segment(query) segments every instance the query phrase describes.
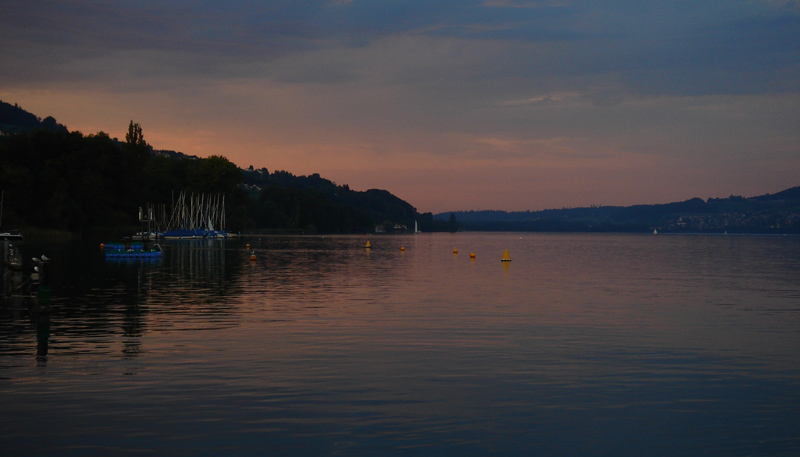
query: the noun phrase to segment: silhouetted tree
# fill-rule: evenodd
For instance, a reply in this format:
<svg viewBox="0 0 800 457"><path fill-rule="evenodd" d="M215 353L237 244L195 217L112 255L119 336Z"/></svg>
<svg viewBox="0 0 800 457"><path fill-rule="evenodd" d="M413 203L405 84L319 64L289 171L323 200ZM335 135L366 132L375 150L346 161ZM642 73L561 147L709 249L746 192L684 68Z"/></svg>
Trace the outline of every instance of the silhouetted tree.
<svg viewBox="0 0 800 457"><path fill-rule="evenodd" d="M134 123L131 119L126 136L126 143L131 146L137 147L141 147L146 148L147 144L144 139L142 129L138 123Z"/></svg>

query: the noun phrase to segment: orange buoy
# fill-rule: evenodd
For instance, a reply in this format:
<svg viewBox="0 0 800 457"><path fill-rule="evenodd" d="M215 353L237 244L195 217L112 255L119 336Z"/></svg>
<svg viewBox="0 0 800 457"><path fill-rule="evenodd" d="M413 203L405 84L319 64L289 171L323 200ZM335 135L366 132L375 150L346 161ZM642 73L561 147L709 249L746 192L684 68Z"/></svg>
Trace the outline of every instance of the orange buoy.
<svg viewBox="0 0 800 457"><path fill-rule="evenodd" d="M458 250L454 248L453 250L453 254L458 254Z"/></svg>
<svg viewBox="0 0 800 457"><path fill-rule="evenodd" d="M503 262L510 262L511 260L508 250L506 249L503 254L501 260Z"/></svg>
<svg viewBox="0 0 800 457"><path fill-rule="evenodd" d="M401 247L400 249L402 253L403 252L405 251L405 247Z"/></svg>
<svg viewBox="0 0 800 457"><path fill-rule="evenodd" d="M471 253L470 254L470 259L474 259L476 258L476 254L473 252Z"/></svg>
<svg viewBox="0 0 800 457"><path fill-rule="evenodd" d="M251 251L249 259L252 263L253 262L256 260L256 256L254 252L255 251Z"/></svg>

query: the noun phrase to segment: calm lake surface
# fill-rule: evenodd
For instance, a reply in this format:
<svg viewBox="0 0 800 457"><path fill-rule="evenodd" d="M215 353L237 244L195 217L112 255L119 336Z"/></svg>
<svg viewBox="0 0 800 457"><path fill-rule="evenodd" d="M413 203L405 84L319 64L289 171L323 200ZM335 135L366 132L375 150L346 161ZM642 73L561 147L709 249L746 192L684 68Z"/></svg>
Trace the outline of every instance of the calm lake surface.
<svg viewBox="0 0 800 457"><path fill-rule="evenodd" d="M165 242L163 260L105 261L98 244L25 244L26 258L43 253L52 258L53 296L49 319L36 320L26 305L7 301L0 306L0 451L5 456L213 455L238 456L396 455L405 456L800 456L800 237L457 233L398 236L251 237L230 241ZM512 262L499 262L504 249L509 249ZM248 242L258 259L249 262Z"/></svg>

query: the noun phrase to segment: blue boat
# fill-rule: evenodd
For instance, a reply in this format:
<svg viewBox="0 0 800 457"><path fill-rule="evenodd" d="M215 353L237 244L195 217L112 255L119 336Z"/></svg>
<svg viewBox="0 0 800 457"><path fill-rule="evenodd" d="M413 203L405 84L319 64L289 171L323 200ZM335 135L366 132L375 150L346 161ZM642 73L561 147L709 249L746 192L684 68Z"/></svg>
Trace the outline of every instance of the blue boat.
<svg viewBox="0 0 800 457"><path fill-rule="evenodd" d="M152 243L152 248L148 242L146 247L144 243L133 243L127 242L125 243L114 243L104 244L104 251L106 259L123 258L158 258L163 255L163 251L161 247L158 243Z"/></svg>

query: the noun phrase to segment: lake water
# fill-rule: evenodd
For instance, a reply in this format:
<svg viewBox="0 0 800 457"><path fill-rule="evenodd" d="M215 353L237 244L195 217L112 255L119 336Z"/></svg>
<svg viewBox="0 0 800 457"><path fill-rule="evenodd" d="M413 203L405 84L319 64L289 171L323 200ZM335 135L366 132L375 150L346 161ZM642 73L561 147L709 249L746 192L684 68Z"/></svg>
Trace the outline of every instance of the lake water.
<svg viewBox="0 0 800 457"><path fill-rule="evenodd" d="M53 259L53 297L49 319L36 320L22 303L4 302L0 308L0 451L3 456L215 455L236 456L539 456L800 456L800 237L457 233L410 236L253 237L230 241L164 242L165 257L156 261L105 261L98 244L25 244L28 257L44 253ZM513 261L499 261L506 248ZM258 258L250 262L247 242Z"/></svg>

